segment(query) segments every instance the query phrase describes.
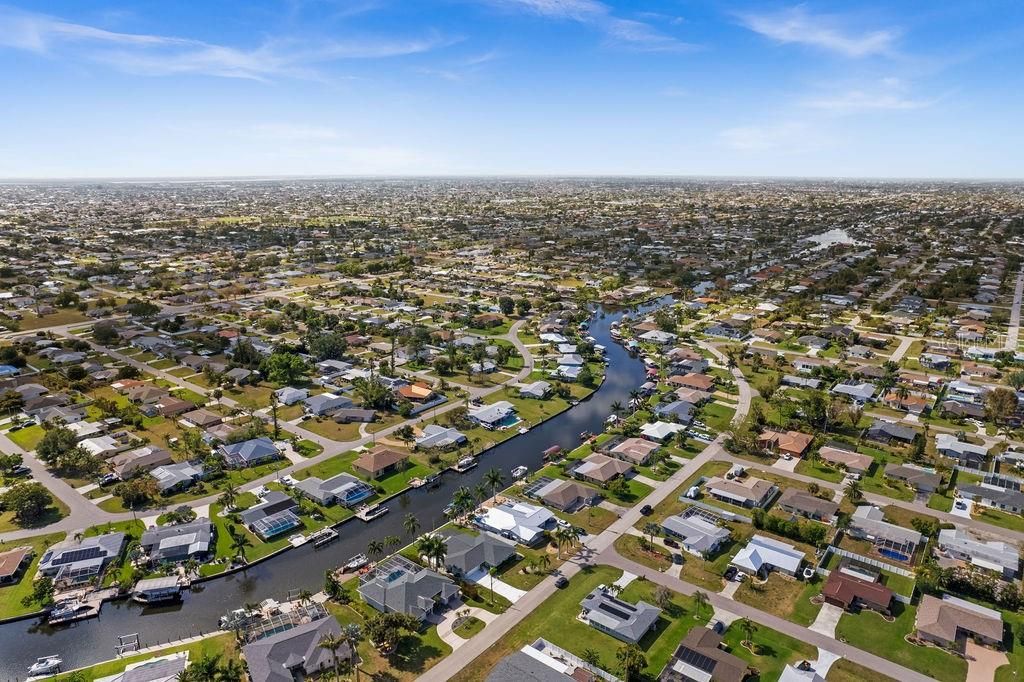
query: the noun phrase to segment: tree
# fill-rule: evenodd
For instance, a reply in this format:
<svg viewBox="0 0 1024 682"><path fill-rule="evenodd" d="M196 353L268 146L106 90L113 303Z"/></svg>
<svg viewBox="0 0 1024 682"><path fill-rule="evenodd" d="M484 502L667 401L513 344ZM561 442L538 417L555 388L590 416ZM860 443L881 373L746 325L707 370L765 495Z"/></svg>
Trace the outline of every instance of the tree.
<svg viewBox="0 0 1024 682"><path fill-rule="evenodd" d="M144 505L151 500L155 498L158 493L156 483L152 476L146 474L118 484L113 488L112 492L115 496L120 497L124 506L130 509L135 509Z"/></svg>
<svg viewBox="0 0 1024 682"><path fill-rule="evenodd" d="M233 509L238 493L237 486L228 478L226 478L222 487L222 492L218 500L224 508L224 509L229 510Z"/></svg>
<svg viewBox="0 0 1024 682"><path fill-rule="evenodd" d="M581 659L589 665L595 667L600 667L600 654L595 650L591 648L586 648L581 655Z"/></svg>
<svg viewBox="0 0 1024 682"><path fill-rule="evenodd" d="M623 646L618 649L616 653L616 657L623 675L625 682L632 682L639 679L643 670L647 665L647 661L642 650L638 645L632 643Z"/></svg>
<svg viewBox="0 0 1024 682"><path fill-rule="evenodd" d="M505 296L500 296L498 299L498 305L501 313L506 316L510 316L515 310L515 303L511 297Z"/></svg>
<svg viewBox="0 0 1024 682"><path fill-rule="evenodd" d="M53 504L53 498L47 489L41 483L35 482L21 483L10 488L0 496L0 505L5 510L13 513L16 520L21 524L25 525L33 523L41 519L46 511Z"/></svg>
<svg viewBox="0 0 1024 682"><path fill-rule="evenodd" d="M850 480L847 484L844 491L844 497L852 503L855 504L861 499L863 495L859 481L854 480Z"/></svg>
<svg viewBox="0 0 1024 682"><path fill-rule="evenodd" d="M1011 373L1007 376L1007 383L1015 389L1020 391L1024 386L1024 371L1019 370Z"/></svg>
<svg viewBox="0 0 1024 682"><path fill-rule="evenodd" d="M76 447L77 440L74 432L62 426L55 426L45 430L42 438L36 446L37 457L49 466L57 466L59 458L68 451Z"/></svg>
<svg viewBox="0 0 1024 682"><path fill-rule="evenodd" d="M465 486L461 486L453 493L452 506L458 516L467 513L476 506L475 498L469 488Z"/></svg>
<svg viewBox="0 0 1024 682"><path fill-rule="evenodd" d="M282 384L290 384L295 383L301 379L308 369L305 362L297 354L289 352L273 352L266 360L263 369L265 374L271 382Z"/></svg>
<svg viewBox="0 0 1024 682"><path fill-rule="evenodd" d="M526 316L530 311L532 307L530 300L524 297L517 300L515 304L516 310L520 316Z"/></svg>
<svg viewBox="0 0 1024 682"><path fill-rule="evenodd" d="M359 625L352 623L341 625L341 632L338 637L344 644L348 646L351 653L351 659L353 662L357 661L357 648L359 643L363 638L363 633L362 629ZM357 680L358 678L358 670L357 672Z"/></svg>
<svg viewBox="0 0 1024 682"><path fill-rule="evenodd" d="M700 590L696 590L693 595L694 607L695 612L694 617L698 618L702 613L709 603L709 599L707 594Z"/></svg>
<svg viewBox="0 0 1024 682"><path fill-rule="evenodd" d="M491 498L496 498L496 491L503 485L505 480L503 475L500 470L493 468L488 470L484 476L483 482L491 490Z"/></svg>
<svg viewBox="0 0 1024 682"><path fill-rule="evenodd" d="M752 650L754 646L753 639L753 634L757 631L757 627L753 622L746 618L742 618L739 623L739 628L744 634L745 638L742 644L747 644Z"/></svg>
<svg viewBox="0 0 1024 682"><path fill-rule="evenodd" d="M338 360L342 358L347 350L347 343L343 334L335 332L330 332L306 336L305 343L307 349L311 355L320 361L329 360Z"/></svg>
<svg viewBox="0 0 1024 682"><path fill-rule="evenodd" d="M420 537L417 543L417 553L426 558L435 569L439 569L443 566L447 556L448 547L446 542L442 536L434 533L429 533Z"/></svg>
<svg viewBox="0 0 1024 682"><path fill-rule="evenodd" d="M653 597L655 604L665 611L671 604L672 592L666 587L660 584L655 590Z"/></svg>
<svg viewBox="0 0 1024 682"><path fill-rule="evenodd" d="M5 390L0 396L0 413L9 414L19 411L24 407L24 399L20 394L12 390Z"/></svg>
<svg viewBox="0 0 1024 682"><path fill-rule="evenodd" d="M380 540L374 539L369 542L367 546L367 554L372 557L378 557L382 556L385 550L384 543Z"/></svg>
<svg viewBox="0 0 1024 682"><path fill-rule="evenodd" d="M399 537L395 535L388 535L383 538L383 542L386 548L391 549L398 547L402 543Z"/></svg>
<svg viewBox="0 0 1024 682"><path fill-rule="evenodd" d="M581 384L588 387L593 386L595 379L594 375L589 366L584 364L580 369L578 375L578 379Z"/></svg>
<svg viewBox="0 0 1024 682"><path fill-rule="evenodd" d="M235 526L231 525L228 529L231 540L230 548L235 558L241 558L244 563L247 563L246 549L252 546L252 542L246 534L242 531L237 530Z"/></svg>
<svg viewBox="0 0 1024 682"><path fill-rule="evenodd" d="M579 539L574 529L570 527L560 526L554 531L554 537L558 552L559 558L561 558L562 551L565 546L571 549L579 544Z"/></svg>
<svg viewBox="0 0 1024 682"><path fill-rule="evenodd" d="M395 397L393 392L386 386L375 378L372 377L368 378L357 378L352 382L354 392L361 400L362 405L366 408L376 410L388 410L395 402Z"/></svg>
<svg viewBox="0 0 1024 682"><path fill-rule="evenodd" d="M1003 387L998 387L989 392L986 398L986 412L989 417L998 424L1005 421L1015 414L1018 405L1017 396L1013 390Z"/></svg>
<svg viewBox="0 0 1024 682"><path fill-rule="evenodd" d="M411 537L416 535L420 528L420 523L416 516L411 513L407 513L403 520L403 527L406 533Z"/></svg>

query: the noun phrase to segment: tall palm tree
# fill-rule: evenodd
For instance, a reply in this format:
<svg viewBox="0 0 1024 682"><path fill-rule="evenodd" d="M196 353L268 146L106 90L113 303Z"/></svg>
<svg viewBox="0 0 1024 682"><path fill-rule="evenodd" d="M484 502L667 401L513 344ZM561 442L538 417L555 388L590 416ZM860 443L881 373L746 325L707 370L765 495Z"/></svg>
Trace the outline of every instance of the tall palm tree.
<svg viewBox="0 0 1024 682"><path fill-rule="evenodd" d="M474 498L477 504L482 504L489 496L489 490L485 482L481 481L478 485L473 488L473 492Z"/></svg>
<svg viewBox="0 0 1024 682"><path fill-rule="evenodd" d="M358 624L350 623L341 627L341 632L338 637L350 648L351 654L351 662L356 674L356 680L358 681L359 675L358 662L359 664L358 650L358 645L364 637L362 628Z"/></svg>
<svg viewBox="0 0 1024 682"><path fill-rule="evenodd" d="M475 501L472 493L468 487L464 486L460 486L453 494L452 501L453 506L458 516L469 512L475 505Z"/></svg>
<svg viewBox="0 0 1024 682"><path fill-rule="evenodd" d="M422 535L417 544L417 550L419 554L425 557L435 570L440 569L443 565L447 555L448 548L444 538L437 534L434 533Z"/></svg>
<svg viewBox="0 0 1024 682"><path fill-rule="evenodd" d="M383 543L386 548L391 549L397 547L401 544L401 540L398 536L394 535L388 535L383 538Z"/></svg>
<svg viewBox="0 0 1024 682"><path fill-rule="evenodd" d="M306 605L312 601L313 594L310 590L306 589L300 589L297 595L297 598L300 605Z"/></svg>
<svg viewBox="0 0 1024 682"><path fill-rule="evenodd" d="M609 406L613 413L617 414L622 411L623 407L621 401L615 401Z"/></svg>
<svg viewBox="0 0 1024 682"><path fill-rule="evenodd" d="M330 651L332 655L333 669L333 676L336 680L339 676L338 658L337 652L346 642L340 637L329 633L322 636L318 643L318 647Z"/></svg>
<svg viewBox="0 0 1024 682"><path fill-rule="evenodd" d="M844 495L851 503L856 504L861 498L863 494L859 482L855 480L850 480L847 484L844 493Z"/></svg>
<svg viewBox="0 0 1024 682"><path fill-rule="evenodd" d="M219 500L223 507L227 510L233 509L238 493L237 487L231 482L230 478L228 478L222 487L222 491Z"/></svg>
<svg viewBox="0 0 1024 682"><path fill-rule="evenodd" d="M745 642L750 644L753 649L753 634L757 631L757 627L753 622L746 618L743 618L739 623L739 628L744 634L745 638Z"/></svg>
<svg viewBox="0 0 1024 682"><path fill-rule="evenodd" d="M570 528L560 526L554 533L555 542L558 549L558 556L561 558L563 547L573 548L578 542L578 538L575 532Z"/></svg>
<svg viewBox="0 0 1024 682"><path fill-rule="evenodd" d="M229 533L231 537L231 548L236 558L240 558L247 564L246 548L252 547L252 541L241 531L234 530L234 526L230 526Z"/></svg>
<svg viewBox="0 0 1024 682"><path fill-rule="evenodd" d="M406 533L411 537L416 535L421 526L416 516L411 513L407 513L403 521L403 527Z"/></svg>
<svg viewBox="0 0 1024 682"><path fill-rule="evenodd" d="M483 481L491 490L491 497L496 499L496 491L504 484L505 480L504 476L501 471L493 467L492 469L488 470L484 476Z"/></svg>
<svg viewBox="0 0 1024 682"><path fill-rule="evenodd" d="M693 598L695 610L694 618L699 618L699 617L709 602L708 596L705 592L698 590L693 594Z"/></svg>
<svg viewBox="0 0 1024 682"><path fill-rule="evenodd" d="M217 682L242 682L245 676L244 668L241 662L235 659L229 659L220 666L217 672Z"/></svg>
<svg viewBox="0 0 1024 682"><path fill-rule="evenodd" d="M384 544L379 540L374 539L369 542L367 546L367 554L372 557L380 557L383 553L385 549Z"/></svg>

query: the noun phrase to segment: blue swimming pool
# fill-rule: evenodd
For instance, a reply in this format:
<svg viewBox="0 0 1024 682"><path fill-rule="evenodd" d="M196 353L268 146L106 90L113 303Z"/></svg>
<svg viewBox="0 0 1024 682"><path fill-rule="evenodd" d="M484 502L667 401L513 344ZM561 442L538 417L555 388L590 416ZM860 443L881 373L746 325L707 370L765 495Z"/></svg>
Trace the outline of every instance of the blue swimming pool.
<svg viewBox="0 0 1024 682"><path fill-rule="evenodd" d="M909 562L910 557L902 553L889 549L880 549L878 553L885 557L902 562Z"/></svg>

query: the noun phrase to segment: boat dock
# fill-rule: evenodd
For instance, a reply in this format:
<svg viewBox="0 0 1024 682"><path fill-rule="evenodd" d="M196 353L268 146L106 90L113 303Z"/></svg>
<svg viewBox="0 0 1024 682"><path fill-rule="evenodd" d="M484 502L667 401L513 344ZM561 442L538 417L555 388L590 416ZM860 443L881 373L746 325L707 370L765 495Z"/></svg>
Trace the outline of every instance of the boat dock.
<svg viewBox="0 0 1024 682"><path fill-rule="evenodd" d="M363 507L356 512L355 516L365 522L368 522L388 512L388 508L379 504L374 504Z"/></svg>
<svg viewBox="0 0 1024 682"><path fill-rule="evenodd" d="M338 533L333 527L325 527L315 532L309 536L308 541L313 543L315 548L319 548L326 545L340 537Z"/></svg>
<svg viewBox="0 0 1024 682"><path fill-rule="evenodd" d="M58 602L57 606L51 610L47 617L47 623L51 625L65 624L99 616L104 601L115 598L118 594L117 588L108 588L101 590L84 593L78 596L71 596Z"/></svg>

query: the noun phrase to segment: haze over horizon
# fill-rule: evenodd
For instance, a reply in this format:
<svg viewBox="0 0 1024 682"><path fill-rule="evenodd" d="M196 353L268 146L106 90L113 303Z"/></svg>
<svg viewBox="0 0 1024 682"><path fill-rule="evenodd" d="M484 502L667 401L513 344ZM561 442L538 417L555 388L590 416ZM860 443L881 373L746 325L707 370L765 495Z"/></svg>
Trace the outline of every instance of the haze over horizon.
<svg viewBox="0 0 1024 682"><path fill-rule="evenodd" d="M9 96L0 115L0 178L71 179L417 176L565 176L1004 180L1020 179L1024 136L1020 135L1024 5L1000 1L923 8L916 3L753 3L569 0L430 0L413 4L379 0L294 0L221 3L215 7L125 1L89 5L61 0L0 5L0 77Z"/></svg>

